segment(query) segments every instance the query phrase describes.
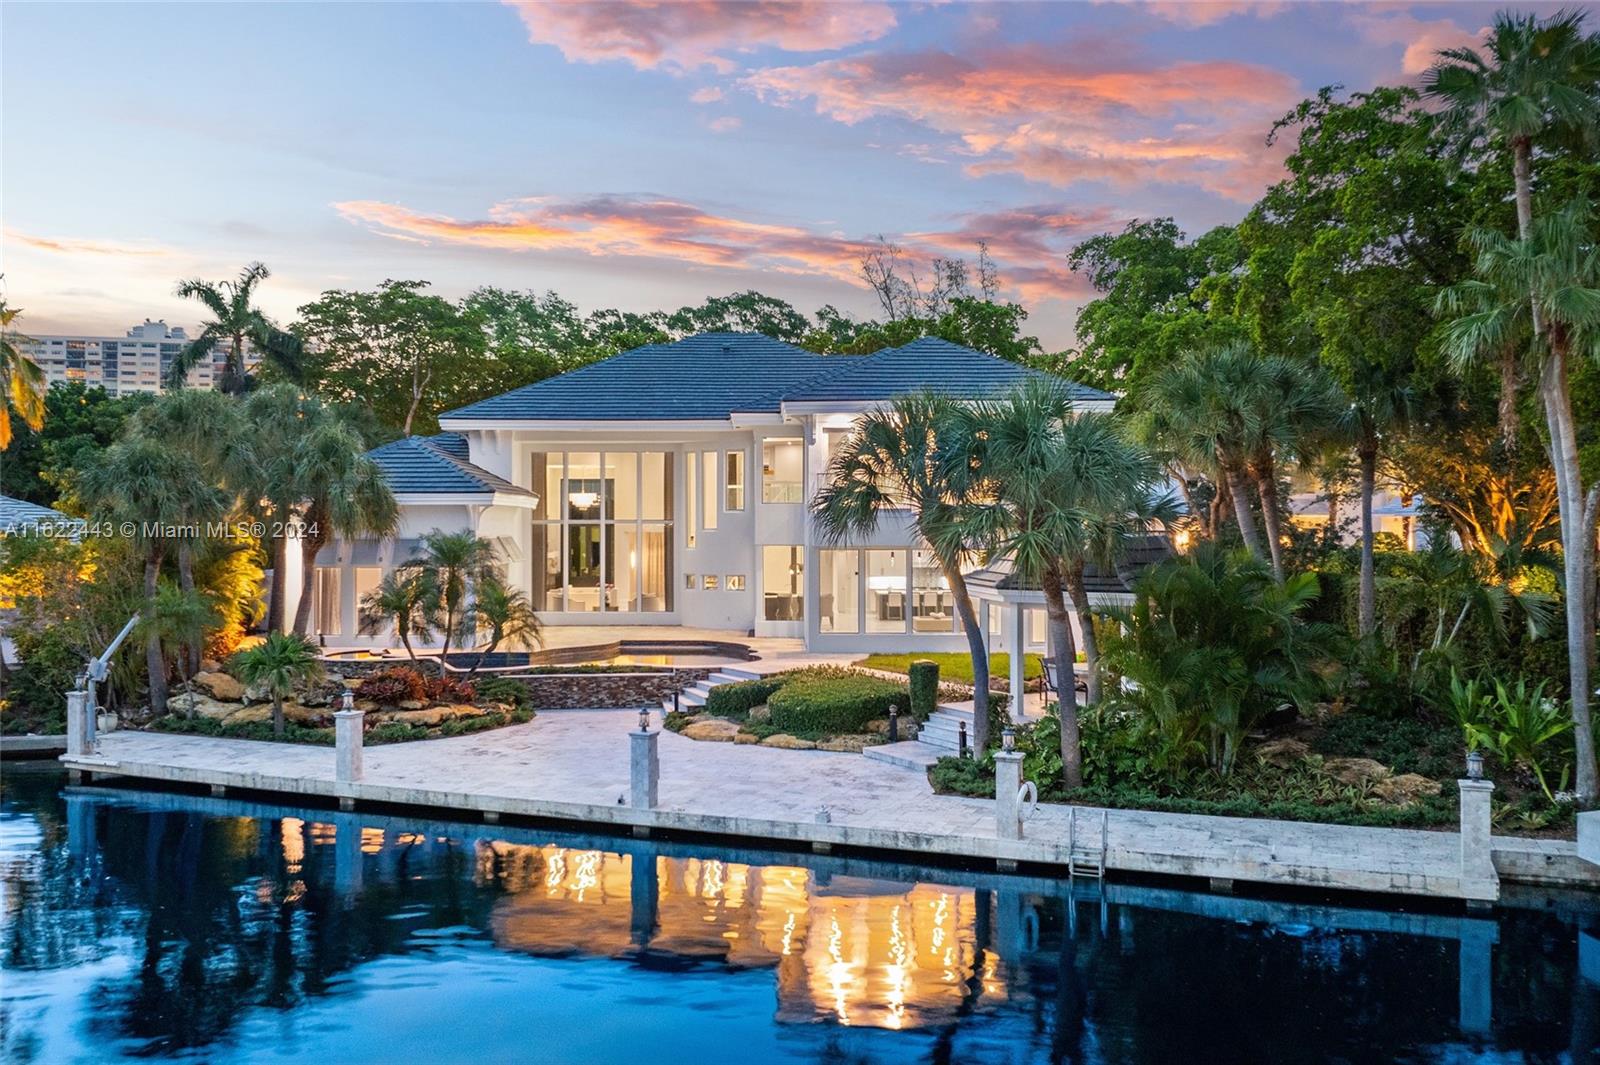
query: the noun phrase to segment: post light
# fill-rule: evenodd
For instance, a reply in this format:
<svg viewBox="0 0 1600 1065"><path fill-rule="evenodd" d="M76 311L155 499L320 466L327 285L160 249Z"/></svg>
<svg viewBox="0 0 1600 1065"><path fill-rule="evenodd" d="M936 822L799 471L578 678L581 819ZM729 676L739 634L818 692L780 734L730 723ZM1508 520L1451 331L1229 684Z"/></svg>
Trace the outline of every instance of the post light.
<svg viewBox="0 0 1600 1065"><path fill-rule="evenodd" d="M1002 747L1004 751L1011 752L1015 750L1015 731L1011 728L1005 728L1002 733Z"/></svg>
<svg viewBox="0 0 1600 1065"><path fill-rule="evenodd" d="M639 716L639 730L642 734L648 732L650 727L650 713L648 709L641 709Z"/></svg>
<svg viewBox="0 0 1600 1065"><path fill-rule="evenodd" d="M341 710L348 712L354 710L354 701L355 697L353 691L347 688L343 692L341 698Z"/></svg>
<svg viewBox="0 0 1600 1065"><path fill-rule="evenodd" d="M1468 752L1466 759L1467 776L1469 780L1477 781L1483 779L1484 756L1481 752L1475 749Z"/></svg>
<svg viewBox="0 0 1600 1065"><path fill-rule="evenodd" d="M887 738L889 743L893 743L898 742L899 737L898 732L898 708L896 704L891 704L888 711L888 721Z"/></svg>
<svg viewBox="0 0 1600 1065"><path fill-rule="evenodd" d="M961 720L958 724L958 758L966 758L968 753L968 734L965 720Z"/></svg>

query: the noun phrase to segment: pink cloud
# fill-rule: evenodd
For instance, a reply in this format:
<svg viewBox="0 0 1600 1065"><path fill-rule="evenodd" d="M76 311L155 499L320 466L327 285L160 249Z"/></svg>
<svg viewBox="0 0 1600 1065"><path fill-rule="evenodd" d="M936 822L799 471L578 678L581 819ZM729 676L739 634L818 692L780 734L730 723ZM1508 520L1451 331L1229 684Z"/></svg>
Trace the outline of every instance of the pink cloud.
<svg viewBox="0 0 1600 1065"><path fill-rule="evenodd" d="M1366 9L1352 12L1351 21L1367 42L1382 46L1404 45L1400 67L1404 74L1413 77L1426 71L1436 60L1436 53L1442 49L1480 46L1488 31L1487 27L1472 31L1448 18L1426 20L1417 18L1404 10L1378 10Z"/></svg>
<svg viewBox="0 0 1600 1065"><path fill-rule="evenodd" d="M724 91L717 87L706 87L695 91L690 97L691 102L703 105L721 101L724 97Z"/></svg>
<svg viewBox="0 0 1600 1065"><path fill-rule="evenodd" d="M945 52L863 55L752 72L741 82L761 99L784 106L810 102L818 113L850 125L881 116L907 120L956 138L973 174L1011 173L1055 185L1101 180L1125 187L1150 181L1195 184L1225 197L1249 201L1281 170L1281 157L1264 146L1265 130L1301 96L1300 85L1286 73L1256 64L1234 61L1142 62L1104 41L1084 40L1069 48L1009 47L986 50L970 59Z"/></svg>
<svg viewBox="0 0 1600 1065"><path fill-rule="evenodd" d="M1272 17L1286 10L1289 5L1281 0L1152 0L1147 3L1135 3L1139 8L1167 21L1191 27L1207 26L1239 15L1252 15L1259 18Z"/></svg>
<svg viewBox="0 0 1600 1065"><path fill-rule="evenodd" d="M664 68L685 71L707 66L726 73L737 66L728 56L768 48L791 52L829 51L880 38L896 25L896 14L889 4L872 0L833 3L828 0L755 0L728 4L713 0L662 0L642 3L586 2L567 0L503 0L517 10L532 43L554 45L570 61L594 63L621 59L641 69Z"/></svg>
<svg viewBox="0 0 1600 1065"><path fill-rule="evenodd" d="M25 233L8 227L4 232L5 239L38 251L69 256L127 256L168 258L175 254L169 249L158 246L99 240L64 237L49 237Z"/></svg>
<svg viewBox="0 0 1600 1065"><path fill-rule="evenodd" d="M381 236L417 242L529 253L560 253L662 260L704 268L762 270L857 283L860 258L874 242L824 233L803 226L756 221L713 213L693 204L661 197L604 195L585 199L524 198L494 204L481 219L461 219L377 201L348 201L332 205L344 218ZM1058 205L1018 207L965 216L948 229L908 234L895 238L913 261L925 262L935 256L972 258L979 241L987 241L1009 289L1029 299L1077 297L1085 285L1065 269L1065 252L1083 236L1120 225L1120 219L1106 209L1080 211Z"/></svg>
<svg viewBox="0 0 1600 1065"><path fill-rule="evenodd" d="M708 126L712 131L720 133L735 131L742 126L742 121L736 116L721 116L709 121Z"/></svg>

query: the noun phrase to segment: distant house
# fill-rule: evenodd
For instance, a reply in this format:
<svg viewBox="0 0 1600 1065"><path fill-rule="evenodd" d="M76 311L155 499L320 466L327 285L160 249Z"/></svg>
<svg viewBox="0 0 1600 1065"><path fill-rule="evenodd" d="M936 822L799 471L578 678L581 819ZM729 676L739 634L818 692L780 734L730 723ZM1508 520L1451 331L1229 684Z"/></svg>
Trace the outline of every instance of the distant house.
<svg viewBox="0 0 1600 1065"><path fill-rule="evenodd" d="M52 509L8 496L0 496L0 535L40 535L59 536L76 540L80 538L87 524L83 521Z"/></svg>
<svg viewBox="0 0 1600 1065"><path fill-rule="evenodd" d="M931 337L866 356L821 356L759 334L710 333L648 346L441 415L441 435L397 441L372 452L401 502L400 529L392 541L335 541L316 560L314 626L329 646L368 644L355 633L358 602L431 529L470 530L496 545L514 585L526 592L547 625L678 626L800 638L811 650L958 650L966 647L944 579L907 520L888 514L874 537L844 545L822 543L805 506L823 481L830 458L863 413L901 394L932 388L974 398L1002 392L1037 371ZM986 611L997 634L1020 624L1041 643L1043 626L1028 603L1023 610ZM1072 385L1080 410L1110 410L1114 395Z"/></svg>

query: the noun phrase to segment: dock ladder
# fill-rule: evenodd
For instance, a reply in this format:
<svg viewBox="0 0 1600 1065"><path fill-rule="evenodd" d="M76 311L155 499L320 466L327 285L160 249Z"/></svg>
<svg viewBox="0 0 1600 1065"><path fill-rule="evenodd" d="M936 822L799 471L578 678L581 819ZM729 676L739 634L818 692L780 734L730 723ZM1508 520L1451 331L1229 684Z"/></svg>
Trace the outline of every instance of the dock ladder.
<svg viewBox="0 0 1600 1065"><path fill-rule="evenodd" d="M1078 807L1070 807L1067 840L1067 864L1069 881L1079 876L1103 880L1107 860L1109 815L1107 810L1101 810L1099 837L1097 841L1080 837L1077 822Z"/></svg>

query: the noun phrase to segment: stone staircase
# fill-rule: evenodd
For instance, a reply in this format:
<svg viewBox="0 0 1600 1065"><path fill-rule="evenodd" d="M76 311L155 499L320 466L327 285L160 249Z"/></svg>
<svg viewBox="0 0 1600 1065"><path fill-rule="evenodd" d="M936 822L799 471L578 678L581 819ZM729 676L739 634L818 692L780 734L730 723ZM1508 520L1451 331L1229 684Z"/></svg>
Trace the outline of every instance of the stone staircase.
<svg viewBox="0 0 1600 1065"><path fill-rule="evenodd" d="M681 690L678 699L678 709L685 713L694 713L704 706L711 690L720 685L742 681L760 679L761 674L747 670L731 667L725 667L711 675ZM674 710L674 699L669 696L662 700L662 710L663 714Z"/></svg>
<svg viewBox="0 0 1600 1065"><path fill-rule="evenodd" d="M965 722L970 742L974 718L973 709L941 704L920 728L915 740L864 748L862 754L869 759L907 768L925 769L942 757L955 756L958 752L960 725Z"/></svg>

